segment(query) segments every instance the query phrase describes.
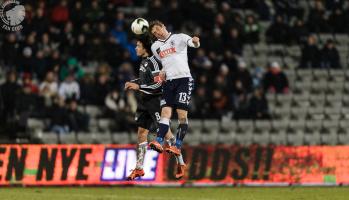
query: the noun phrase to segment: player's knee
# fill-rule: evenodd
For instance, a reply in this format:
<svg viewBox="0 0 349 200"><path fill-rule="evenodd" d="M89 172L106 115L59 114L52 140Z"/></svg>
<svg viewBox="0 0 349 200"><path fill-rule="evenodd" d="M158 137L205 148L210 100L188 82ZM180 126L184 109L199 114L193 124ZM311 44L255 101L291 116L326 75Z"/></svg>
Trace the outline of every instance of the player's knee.
<svg viewBox="0 0 349 200"><path fill-rule="evenodd" d="M178 119L180 124L188 124L188 118L184 117L183 118L179 117L179 119Z"/></svg>
<svg viewBox="0 0 349 200"><path fill-rule="evenodd" d="M147 135L149 131L148 130L143 128L139 128L138 131L138 142L143 142L147 141Z"/></svg>
<svg viewBox="0 0 349 200"><path fill-rule="evenodd" d="M185 111L179 111L177 112L179 121L183 120L187 120L187 112Z"/></svg>

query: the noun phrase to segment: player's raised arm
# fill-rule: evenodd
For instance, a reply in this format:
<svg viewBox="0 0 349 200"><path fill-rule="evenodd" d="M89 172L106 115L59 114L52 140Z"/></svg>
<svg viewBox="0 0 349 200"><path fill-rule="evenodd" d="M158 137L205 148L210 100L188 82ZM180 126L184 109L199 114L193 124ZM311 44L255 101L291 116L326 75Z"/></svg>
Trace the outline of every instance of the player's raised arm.
<svg viewBox="0 0 349 200"><path fill-rule="evenodd" d="M188 42L188 44L190 47L199 48L200 46L200 38L196 36L192 37L191 41Z"/></svg>
<svg viewBox="0 0 349 200"><path fill-rule="evenodd" d="M192 37L186 34L182 33L183 34L180 34L183 41L186 42L186 43L189 47L198 48L200 47L200 38L196 36Z"/></svg>

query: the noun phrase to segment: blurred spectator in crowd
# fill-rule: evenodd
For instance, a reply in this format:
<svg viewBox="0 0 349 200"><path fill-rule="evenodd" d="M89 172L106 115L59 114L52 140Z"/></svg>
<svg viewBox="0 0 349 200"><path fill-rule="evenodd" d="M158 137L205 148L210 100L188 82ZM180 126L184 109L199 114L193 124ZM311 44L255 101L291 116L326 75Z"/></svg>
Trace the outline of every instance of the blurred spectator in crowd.
<svg viewBox="0 0 349 200"><path fill-rule="evenodd" d="M97 82L95 88L96 99L95 102L98 105L104 105L105 103L105 99L108 94L112 89L112 87L109 81L109 77L107 74L101 73L97 78Z"/></svg>
<svg viewBox="0 0 349 200"><path fill-rule="evenodd" d="M98 1L99 0L92 0L89 7L85 12L86 19L90 22L94 22L98 21L102 19L104 15L104 11L102 10L101 5Z"/></svg>
<svg viewBox="0 0 349 200"><path fill-rule="evenodd" d="M252 73L253 87L254 88L259 88L263 86L263 82L264 70L262 67L256 66L253 71Z"/></svg>
<svg viewBox="0 0 349 200"><path fill-rule="evenodd" d="M89 128L89 116L86 114L79 111L78 110L78 105L76 100L71 100L70 102L69 100L67 113L68 115L68 119L70 131L77 133L82 131L87 132L89 131L88 126Z"/></svg>
<svg viewBox="0 0 349 200"><path fill-rule="evenodd" d="M233 80L233 85L232 87L234 91L243 91L244 93L248 93L252 92L252 88L253 84L251 75L248 69L247 70L247 65L245 62L245 61L240 60L238 63L238 70L233 75L232 82Z"/></svg>
<svg viewBox="0 0 349 200"><path fill-rule="evenodd" d="M344 33L347 25L345 21L345 17L342 12L341 7L336 7L332 12L329 18L328 22L331 26L332 32L337 33Z"/></svg>
<svg viewBox="0 0 349 200"><path fill-rule="evenodd" d="M259 38L260 28L259 24L257 23L255 17L252 15L248 15L246 19L246 23L244 28L245 36L245 42L249 44L255 44L259 42Z"/></svg>
<svg viewBox="0 0 349 200"><path fill-rule="evenodd" d="M69 14L70 12L70 18L76 27L81 28L82 24L86 17L86 15L83 9L82 2L81 0L78 0L74 2L74 5L69 7L70 9Z"/></svg>
<svg viewBox="0 0 349 200"><path fill-rule="evenodd" d="M74 74L70 74L65 78L64 82L61 83L59 87L58 93L60 97L66 100L76 99L77 101L80 97L80 88L78 83L75 79Z"/></svg>
<svg viewBox="0 0 349 200"><path fill-rule="evenodd" d="M286 23L281 15L277 15L275 18L275 20L267 30L266 32L267 42L277 44L288 44L289 42L289 38L290 28L288 24Z"/></svg>
<svg viewBox="0 0 349 200"><path fill-rule="evenodd" d="M116 89L114 89L106 96L105 100L105 104L107 109L107 113L106 114L110 117L114 118L115 122L113 127L110 128L114 131L119 132L126 131L130 132L132 127L132 124L134 124L131 109L125 96L125 94L121 93Z"/></svg>
<svg viewBox="0 0 349 200"><path fill-rule="evenodd" d="M77 37L76 45L75 43L73 47L72 46L71 55L75 57L79 60L81 60L83 64L87 64L87 61L91 59L88 56L88 48L89 48L86 42L86 36L83 34L79 34Z"/></svg>
<svg viewBox="0 0 349 200"><path fill-rule="evenodd" d="M208 90L206 87L200 86L196 89L195 94L194 96L193 94L193 106L192 108L194 109L192 113L193 113L193 117L196 118L203 120L207 118L213 117L210 114L210 103L211 101L210 96L207 92Z"/></svg>
<svg viewBox="0 0 349 200"><path fill-rule="evenodd" d="M208 50L212 52L214 52L220 55L221 54L223 54L224 49L222 48L224 45L222 38L222 30L219 28L217 27L213 29L212 37L206 42L207 44L205 45Z"/></svg>
<svg viewBox="0 0 349 200"><path fill-rule="evenodd" d="M234 103L234 112L233 116L235 120L246 119L250 118L249 107L248 95L246 93L242 93L238 95L237 94Z"/></svg>
<svg viewBox="0 0 349 200"><path fill-rule="evenodd" d="M23 88L21 94L20 92L18 96L16 99L16 113L18 117L18 120L19 130L24 131L27 126L27 122L29 117L33 115L38 117L38 103L38 96L32 93L32 86L29 84L24 84L22 88Z"/></svg>
<svg viewBox="0 0 349 200"><path fill-rule="evenodd" d="M267 91L273 93L288 93L289 89L289 88L288 80L284 72L282 72L280 65L276 62L272 62L267 73L265 74L263 79L264 91Z"/></svg>
<svg viewBox="0 0 349 200"><path fill-rule="evenodd" d="M197 55L194 57L192 62L193 70L196 73L201 75L202 74L208 74L211 69L212 71L212 66L213 64L209 57L206 54L205 50L201 48L200 47L197 51Z"/></svg>
<svg viewBox="0 0 349 200"><path fill-rule="evenodd" d="M239 32L238 29L234 28L231 28L229 31L228 37L226 38L224 42L224 46L225 50L229 50L234 54L241 56L242 55L243 45L243 38L241 37Z"/></svg>
<svg viewBox="0 0 349 200"><path fill-rule="evenodd" d="M270 8L265 0L256 0L255 3L254 9L258 15L260 20L265 21L270 20Z"/></svg>
<svg viewBox="0 0 349 200"><path fill-rule="evenodd" d="M97 105L98 93L100 92L96 90L96 87L94 77L90 74L85 74L83 78L80 80L79 84L81 93L80 98L80 102L84 105L88 104ZM100 104L103 105L105 104ZM100 98L102 98L101 96ZM104 100L103 101L104 103Z"/></svg>
<svg viewBox="0 0 349 200"><path fill-rule="evenodd" d="M38 86L34 83L33 83L32 79L32 75L28 73L24 73L22 76L22 86L29 87L31 91L32 94L38 94L39 90Z"/></svg>
<svg viewBox="0 0 349 200"><path fill-rule="evenodd" d="M252 78L248 70L247 69L247 65L244 61L240 60L238 63L238 69L237 71L234 75L232 81L232 103L234 110L234 118L237 119L244 119L248 118L248 95L252 90Z"/></svg>
<svg viewBox="0 0 349 200"><path fill-rule="evenodd" d="M212 105L210 115L215 118L221 120L221 118L225 113L229 111L229 99L226 92L220 88L215 88L212 93L212 97L211 101Z"/></svg>
<svg viewBox="0 0 349 200"><path fill-rule="evenodd" d="M55 74L51 71L49 71L46 75L46 77L44 81L40 84L39 89L39 93L44 99L44 103L46 107L48 107L52 106L54 98L57 96L58 92L58 86L57 77L55 77Z"/></svg>
<svg viewBox="0 0 349 200"><path fill-rule="evenodd" d="M3 55L0 55L0 58L4 60L5 67L6 66L15 66L18 56L18 49L19 47L17 38L15 34L14 33L10 33L6 35L6 39L3 42L1 51Z"/></svg>
<svg viewBox="0 0 349 200"><path fill-rule="evenodd" d="M84 73L84 72L83 68L79 65L78 60L75 58L72 57L68 59L67 64L66 66L62 66L60 70L60 78L61 80L65 80L65 79L68 75L69 74L73 74L76 79L78 80L83 77Z"/></svg>
<svg viewBox="0 0 349 200"><path fill-rule="evenodd" d="M268 108L268 103L261 88L257 88L256 90L255 88L254 94L251 98L249 102L249 112L252 119L269 119L270 117L269 111Z"/></svg>
<svg viewBox="0 0 349 200"><path fill-rule="evenodd" d="M305 25L303 20L301 19L297 19L294 23L293 27L290 30L290 39L292 43L300 44L308 42L307 41L307 37L309 34L308 28Z"/></svg>
<svg viewBox="0 0 349 200"><path fill-rule="evenodd" d="M326 12L324 8L323 4L321 0L316 0L315 3L315 7L312 9L311 10L307 20L308 23L307 24L308 27L310 32L326 32L330 31L329 28L326 17L325 12Z"/></svg>
<svg viewBox="0 0 349 200"><path fill-rule="evenodd" d="M338 51L335 46L333 41L330 38L326 43L321 51L321 62L320 64L321 68L329 68L336 69L341 68L340 59Z"/></svg>
<svg viewBox="0 0 349 200"><path fill-rule="evenodd" d="M33 18L31 22L32 24L31 31L35 31L40 37L42 35L49 30L48 29L50 23L49 19L45 15L45 8L37 8L34 14Z"/></svg>
<svg viewBox="0 0 349 200"><path fill-rule="evenodd" d="M4 121L1 120L2 122L7 121L14 120L15 108L18 96L21 90L21 88L19 84L17 84L17 74L13 71L11 71L7 73L6 78L6 82L4 83L0 86L3 104L4 109L2 115Z"/></svg>
<svg viewBox="0 0 349 200"><path fill-rule="evenodd" d="M331 10L333 10L337 8L342 8L344 5L345 0L325 0L325 3L326 9Z"/></svg>
<svg viewBox="0 0 349 200"><path fill-rule="evenodd" d="M309 37L308 35L307 43L302 47L300 63L299 67L302 68L316 68L320 65L319 60L320 52L318 48L316 43L316 39L314 35L310 35Z"/></svg>
<svg viewBox="0 0 349 200"><path fill-rule="evenodd" d="M272 0L274 7L275 5L276 14L278 15L282 15L288 19L290 19L293 17L297 17L302 18L304 10L301 7L299 3L299 0Z"/></svg>
<svg viewBox="0 0 349 200"><path fill-rule="evenodd" d="M67 4L67 0L61 0L55 7L54 5L51 15L51 20L54 24L62 27L69 19L69 10Z"/></svg>
<svg viewBox="0 0 349 200"><path fill-rule="evenodd" d="M68 133L69 133L69 121L68 114L67 110L65 106L65 100L62 98L59 97L55 98L53 107L51 108L51 112L49 112L49 116L50 120L49 130L59 134Z"/></svg>

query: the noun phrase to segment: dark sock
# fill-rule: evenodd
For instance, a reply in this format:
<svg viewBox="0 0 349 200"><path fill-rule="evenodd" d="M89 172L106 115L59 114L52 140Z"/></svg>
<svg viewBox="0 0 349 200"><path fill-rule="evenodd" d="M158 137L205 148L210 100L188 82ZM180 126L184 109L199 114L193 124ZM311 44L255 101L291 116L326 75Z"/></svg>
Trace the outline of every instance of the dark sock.
<svg viewBox="0 0 349 200"><path fill-rule="evenodd" d="M160 121L159 125L159 129L157 133L157 140L156 138L157 142L159 142L161 144L163 144L164 140L164 138L169 129L169 120L163 120L161 121Z"/></svg>

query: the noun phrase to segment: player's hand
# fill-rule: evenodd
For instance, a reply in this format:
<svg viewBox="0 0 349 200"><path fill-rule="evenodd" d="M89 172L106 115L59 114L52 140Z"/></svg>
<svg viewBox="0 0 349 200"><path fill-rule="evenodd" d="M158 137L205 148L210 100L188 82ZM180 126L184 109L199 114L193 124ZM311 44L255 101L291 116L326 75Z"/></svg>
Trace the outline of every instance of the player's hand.
<svg viewBox="0 0 349 200"><path fill-rule="evenodd" d="M196 47L199 46L200 39L198 38L200 37L194 36L192 39L192 41Z"/></svg>
<svg viewBox="0 0 349 200"><path fill-rule="evenodd" d="M162 82L166 81L166 75L165 71L160 71L159 74L160 79Z"/></svg>
<svg viewBox="0 0 349 200"><path fill-rule="evenodd" d="M139 85L135 83L130 82L126 82L125 85L125 90L139 90Z"/></svg>

